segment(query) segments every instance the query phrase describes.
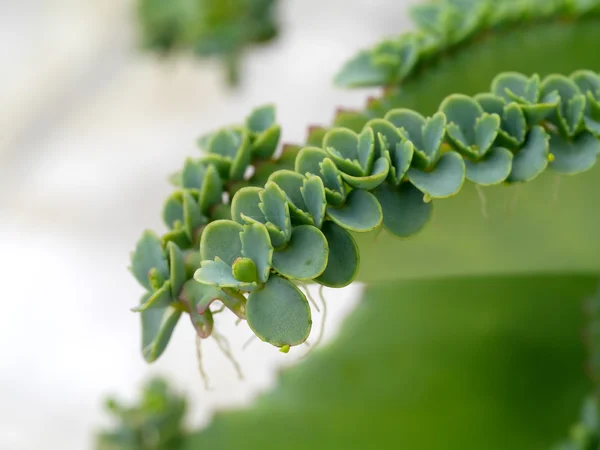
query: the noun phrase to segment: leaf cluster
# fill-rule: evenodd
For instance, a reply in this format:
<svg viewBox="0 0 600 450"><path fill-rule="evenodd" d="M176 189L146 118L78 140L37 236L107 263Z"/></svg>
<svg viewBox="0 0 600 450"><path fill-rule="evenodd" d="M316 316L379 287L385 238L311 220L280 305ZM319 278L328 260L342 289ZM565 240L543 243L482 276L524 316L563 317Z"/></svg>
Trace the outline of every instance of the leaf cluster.
<svg viewBox="0 0 600 450"><path fill-rule="evenodd" d="M336 84L343 87L389 86L401 84L407 79L416 75L426 65L434 64L441 56L474 40L484 38L487 33L514 27L527 27L536 22L543 22L574 19L600 14L600 0L443 0L414 6L410 12L417 29L394 38L383 40L371 49L362 51L344 65L335 78Z"/></svg>

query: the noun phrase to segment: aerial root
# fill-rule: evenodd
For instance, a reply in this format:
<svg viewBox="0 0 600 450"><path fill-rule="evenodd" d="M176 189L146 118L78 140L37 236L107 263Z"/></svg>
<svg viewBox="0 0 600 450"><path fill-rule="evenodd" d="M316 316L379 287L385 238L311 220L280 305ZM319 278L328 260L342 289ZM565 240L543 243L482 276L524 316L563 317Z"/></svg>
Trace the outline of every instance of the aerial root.
<svg viewBox="0 0 600 450"><path fill-rule="evenodd" d="M225 337L214 331L213 331L212 335L219 348L225 356L232 364L240 380L244 379L243 373L239 364L233 355L230 347L229 342Z"/></svg>
<svg viewBox="0 0 600 450"><path fill-rule="evenodd" d="M314 299L310 293L310 292L307 285L305 284L300 284L300 286L302 286L306 294L307 298L311 304L316 310L316 311L320 313L320 310L317 304Z"/></svg>
<svg viewBox="0 0 600 450"><path fill-rule="evenodd" d="M374 242L376 243L378 242L383 231L383 225L381 225L378 229L374 238Z"/></svg>
<svg viewBox="0 0 600 450"><path fill-rule="evenodd" d="M254 335L250 336L243 345L242 348L242 350L246 350L254 341L257 337L257 336L253 334Z"/></svg>
<svg viewBox="0 0 600 450"><path fill-rule="evenodd" d="M205 390L210 391L210 385L208 376L204 368L203 361L203 356L201 346L202 338L196 334L195 344L196 342L196 352L198 368L201 377L204 385Z"/></svg>
<svg viewBox="0 0 600 450"><path fill-rule="evenodd" d="M305 355L306 356L311 353L314 349L318 347L321 342L323 338L327 314L327 307L325 299L323 293L324 287L322 284L319 288L319 298L321 302L322 311L321 318L321 324L317 338L314 343L310 345L310 348Z"/></svg>
<svg viewBox="0 0 600 450"><path fill-rule="evenodd" d="M475 183L476 190L480 201L480 205L481 213L484 218L485 219L489 219L489 217L487 209L487 199L483 190L480 185L476 184Z"/></svg>
<svg viewBox="0 0 600 450"><path fill-rule="evenodd" d="M509 201L507 207L507 214L510 215L514 214L518 204L519 197L521 185L516 183L514 192L512 197Z"/></svg>

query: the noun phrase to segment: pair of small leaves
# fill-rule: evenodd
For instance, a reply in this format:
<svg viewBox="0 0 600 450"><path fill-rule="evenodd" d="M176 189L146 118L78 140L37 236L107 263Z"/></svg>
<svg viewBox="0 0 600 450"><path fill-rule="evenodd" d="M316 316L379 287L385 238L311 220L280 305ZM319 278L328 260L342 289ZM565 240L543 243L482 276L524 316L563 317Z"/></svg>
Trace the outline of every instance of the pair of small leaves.
<svg viewBox="0 0 600 450"><path fill-rule="evenodd" d="M236 222L229 220L218 220L210 223L204 230L200 247L201 266L194 275L195 280L204 284L212 285L218 288L232 288L239 290L250 291L268 280L272 262L273 250L266 227L261 224L256 223L243 226Z"/></svg>
<svg viewBox="0 0 600 450"><path fill-rule="evenodd" d="M246 127L251 133L251 149L252 159L268 159L272 157L277 147L280 137L281 131L281 127L275 123L276 121L275 109L273 105L264 105L253 110L246 120Z"/></svg>
<svg viewBox="0 0 600 450"><path fill-rule="evenodd" d="M376 155L375 138L373 130L366 125L361 133L357 134L351 130L342 128L334 128L325 135L323 142L323 146L329 157L333 160L340 171L342 177L347 184L356 189L372 190L384 181L388 175L390 167L389 160L379 154Z"/></svg>

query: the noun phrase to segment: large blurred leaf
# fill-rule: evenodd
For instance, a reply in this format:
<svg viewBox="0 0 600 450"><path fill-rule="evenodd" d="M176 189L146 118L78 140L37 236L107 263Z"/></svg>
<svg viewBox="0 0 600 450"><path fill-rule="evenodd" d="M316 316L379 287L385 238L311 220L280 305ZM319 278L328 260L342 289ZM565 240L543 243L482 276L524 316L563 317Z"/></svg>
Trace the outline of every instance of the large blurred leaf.
<svg viewBox="0 0 600 450"><path fill-rule="evenodd" d="M580 401L590 386L583 373L584 351L579 341L582 326L581 299L595 290L595 278L580 276L468 278L388 283L369 288L358 308L345 323L338 338L328 347L316 352L300 365L283 372L276 388L257 400L252 408L246 411L218 413L211 425L187 441L184 449L306 450L396 449L437 450L442 448L468 450L546 450L562 436L578 410Z"/></svg>

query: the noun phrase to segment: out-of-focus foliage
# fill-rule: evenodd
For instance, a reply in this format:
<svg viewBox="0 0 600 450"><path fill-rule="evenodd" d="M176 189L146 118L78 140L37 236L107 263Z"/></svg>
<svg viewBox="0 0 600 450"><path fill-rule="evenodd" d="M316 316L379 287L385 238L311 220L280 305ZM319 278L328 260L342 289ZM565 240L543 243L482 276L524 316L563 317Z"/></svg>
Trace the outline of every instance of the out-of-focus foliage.
<svg viewBox="0 0 600 450"><path fill-rule="evenodd" d="M229 81L233 83L237 82L239 61L242 52L250 45L264 42L274 38L277 33L276 0L139 0L138 13L143 45L150 49L164 54L176 51L185 52L192 52L199 57L215 56L221 58L227 67Z"/></svg>
<svg viewBox="0 0 600 450"><path fill-rule="evenodd" d="M111 398L106 401L106 409L113 416L116 423L113 429L101 432L97 437L96 450L175 450L181 446L184 430L183 421L186 410L186 401L184 397L172 391L164 380L156 378L146 383L141 390L141 397L138 404L129 406L123 404L115 399Z"/></svg>

